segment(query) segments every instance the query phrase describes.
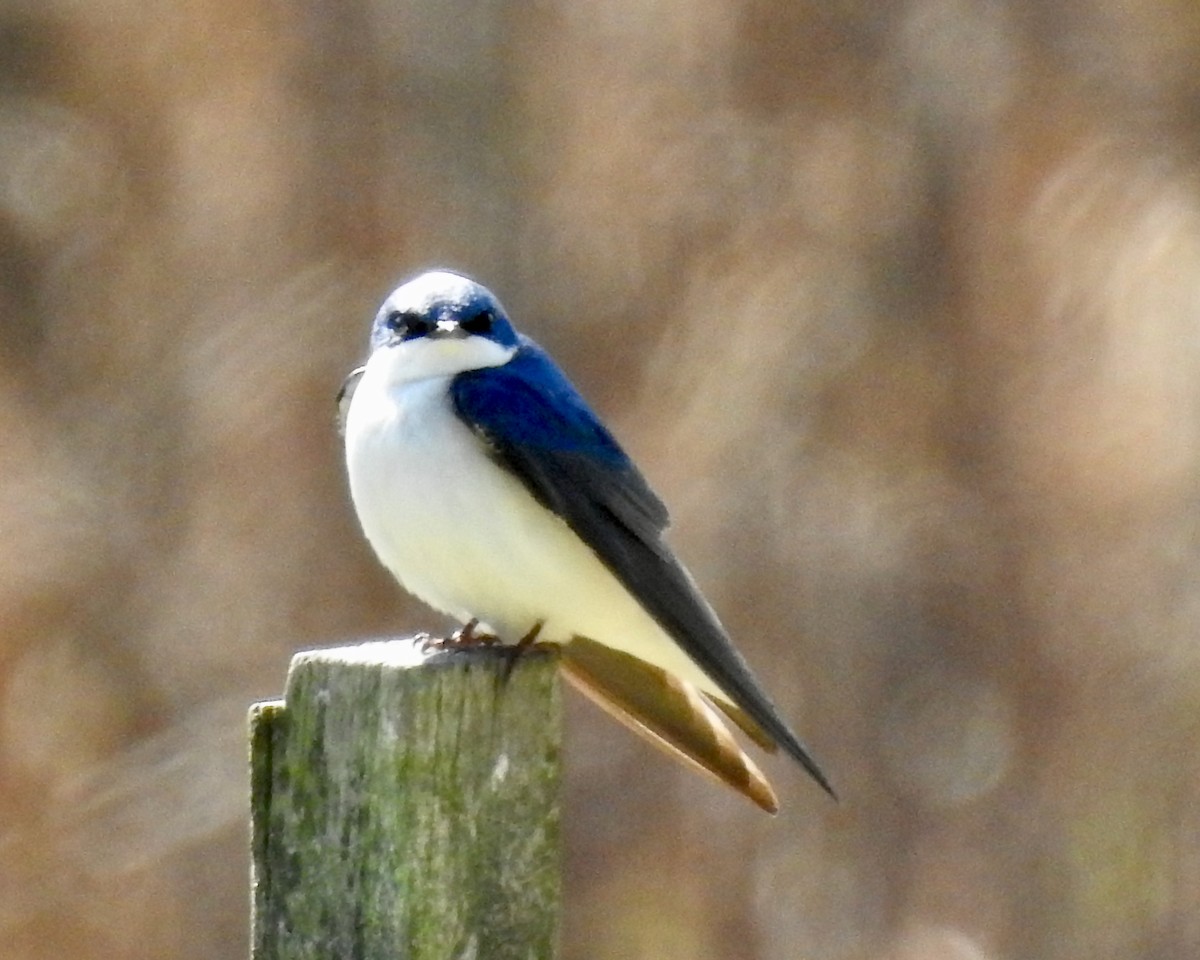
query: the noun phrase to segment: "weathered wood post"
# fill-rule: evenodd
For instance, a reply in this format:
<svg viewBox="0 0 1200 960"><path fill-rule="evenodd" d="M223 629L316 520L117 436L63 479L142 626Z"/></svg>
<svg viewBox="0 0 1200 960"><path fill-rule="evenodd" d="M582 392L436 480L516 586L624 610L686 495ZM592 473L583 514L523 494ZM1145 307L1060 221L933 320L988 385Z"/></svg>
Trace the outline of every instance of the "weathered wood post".
<svg viewBox="0 0 1200 960"><path fill-rule="evenodd" d="M257 704L251 714L253 889L253 960L452 960L548 960L556 956L561 898L559 805L561 706L554 656L539 650L525 652L513 663L510 651L482 648L425 654L414 641L399 640L297 654L289 671L284 700Z"/></svg>

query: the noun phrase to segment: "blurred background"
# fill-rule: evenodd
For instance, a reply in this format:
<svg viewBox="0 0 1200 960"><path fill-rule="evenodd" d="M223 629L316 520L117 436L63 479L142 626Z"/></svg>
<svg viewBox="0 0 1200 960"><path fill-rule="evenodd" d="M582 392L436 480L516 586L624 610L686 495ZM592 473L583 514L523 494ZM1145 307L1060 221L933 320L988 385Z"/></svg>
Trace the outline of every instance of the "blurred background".
<svg viewBox="0 0 1200 960"><path fill-rule="evenodd" d="M835 806L784 759L765 762L785 805L775 819L662 757L573 695L569 706L566 959L1192 960L1200 951L1200 7L1193 0L825 0L0 0L0 952L6 958L244 958L248 943L245 710L279 692L293 650L445 624L399 591L368 552L348 506L332 397L362 355L375 306L400 279L437 264L485 281L573 376L674 510L673 542L845 798Z"/></svg>

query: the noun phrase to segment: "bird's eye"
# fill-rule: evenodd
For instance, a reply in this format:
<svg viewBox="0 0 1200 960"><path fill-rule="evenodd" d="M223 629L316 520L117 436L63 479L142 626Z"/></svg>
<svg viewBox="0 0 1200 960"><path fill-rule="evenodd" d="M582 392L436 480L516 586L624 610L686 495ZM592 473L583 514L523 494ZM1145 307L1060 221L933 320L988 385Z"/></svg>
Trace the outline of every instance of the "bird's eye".
<svg viewBox="0 0 1200 960"><path fill-rule="evenodd" d="M460 328L470 334L484 335L490 332L495 318L493 313L490 309L484 308L460 321Z"/></svg>
<svg viewBox="0 0 1200 960"><path fill-rule="evenodd" d="M403 340L409 340L427 335L433 328L433 324L421 315L413 312L394 310L385 317L385 325Z"/></svg>

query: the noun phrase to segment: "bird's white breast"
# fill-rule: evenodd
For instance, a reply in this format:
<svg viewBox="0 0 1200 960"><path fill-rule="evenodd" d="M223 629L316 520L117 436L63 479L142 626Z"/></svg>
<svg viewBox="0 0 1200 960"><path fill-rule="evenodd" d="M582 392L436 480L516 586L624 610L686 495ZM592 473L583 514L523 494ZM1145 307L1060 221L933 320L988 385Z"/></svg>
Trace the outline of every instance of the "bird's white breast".
<svg viewBox="0 0 1200 960"><path fill-rule="evenodd" d="M346 454L352 498L365 535L384 564L411 593L463 622L475 617L512 643L542 621L541 639L561 642L579 634L630 653L711 690L712 684L563 521L536 502L521 481L489 459L479 438L458 418L451 405L448 375L401 383L389 383L383 364L368 365L351 402L346 425Z"/></svg>

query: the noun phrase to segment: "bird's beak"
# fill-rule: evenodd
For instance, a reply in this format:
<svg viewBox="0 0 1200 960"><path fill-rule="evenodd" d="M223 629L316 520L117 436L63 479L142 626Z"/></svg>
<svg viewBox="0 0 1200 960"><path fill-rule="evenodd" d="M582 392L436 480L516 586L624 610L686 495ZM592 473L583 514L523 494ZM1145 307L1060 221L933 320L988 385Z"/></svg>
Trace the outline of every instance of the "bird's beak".
<svg viewBox="0 0 1200 960"><path fill-rule="evenodd" d="M469 334L454 320L438 320L433 329L427 335L429 339L460 339L464 338Z"/></svg>

